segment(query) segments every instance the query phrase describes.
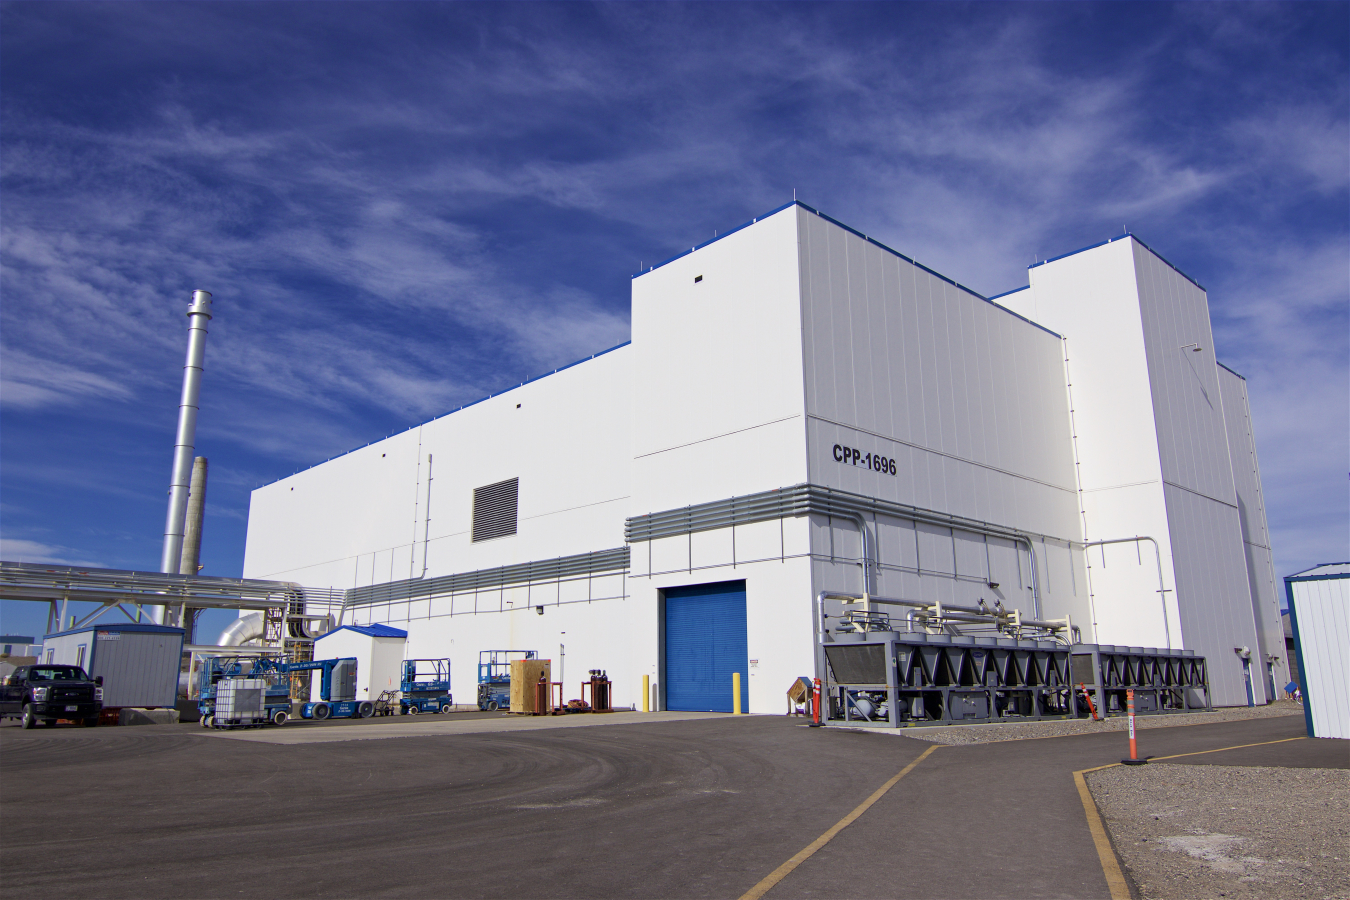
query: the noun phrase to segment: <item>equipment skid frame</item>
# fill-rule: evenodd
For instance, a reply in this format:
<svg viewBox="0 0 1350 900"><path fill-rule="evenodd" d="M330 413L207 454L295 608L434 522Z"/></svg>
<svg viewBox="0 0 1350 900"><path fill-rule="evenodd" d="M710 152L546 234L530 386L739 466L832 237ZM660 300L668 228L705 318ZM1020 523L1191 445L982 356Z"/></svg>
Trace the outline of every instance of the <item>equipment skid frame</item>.
<svg viewBox="0 0 1350 900"><path fill-rule="evenodd" d="M844 632L822 643L825 720L893 727L940 724L983 723L1074 718L1088 714L1089 706L1081 691L1094 689L1102 715L1123 712L1127 688L1152 699L1144 701L1150 712L1171 712L1210 707L1204 659L1188 651L1149 651L1066 644L1053 641L940 635L912 632ZM1191 701L1203 693L1203 707Z"/></svg>

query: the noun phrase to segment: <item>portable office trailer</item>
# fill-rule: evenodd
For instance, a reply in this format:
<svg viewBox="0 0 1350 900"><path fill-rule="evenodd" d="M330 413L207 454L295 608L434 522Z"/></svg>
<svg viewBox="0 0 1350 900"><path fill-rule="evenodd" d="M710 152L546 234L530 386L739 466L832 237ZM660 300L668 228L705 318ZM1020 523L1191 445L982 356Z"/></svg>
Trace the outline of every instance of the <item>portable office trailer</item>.
<svg viewBox="0 0 1350 900"><path fill-rule="evenodd" d="M1314 737L1350 739L1350 589L1350 563L1320 566L1284 579L1300 672L1303 678L1302 691L1308 735Z"/></svg>
<svg viewBox="0 0 1350 900"><path fill-rule="evenodd" d="M407 631L380 624L342 626L321 636L314 643L314 659L355 658L357 662L354 697L341 699L376 700L382 691L398 689L401 682L402 664L407 635ZM311 681L311 702L320 700L320 679L314 677Z"/></svg>
<svg viewBox="0 0 1350 900"><path fill-rule="evenodd" d="M151 624L131 623L93 625L47 635L44 639L41 661L81 666L92 676L104 678L104 708L135 707L173 707L176 701L184 637L184 629Z"/></svg>

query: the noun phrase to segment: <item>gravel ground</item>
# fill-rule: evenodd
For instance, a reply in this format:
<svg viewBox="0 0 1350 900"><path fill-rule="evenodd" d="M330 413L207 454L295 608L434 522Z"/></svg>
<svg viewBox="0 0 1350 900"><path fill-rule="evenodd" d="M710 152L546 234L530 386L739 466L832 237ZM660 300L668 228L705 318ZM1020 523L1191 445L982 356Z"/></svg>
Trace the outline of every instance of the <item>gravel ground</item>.
<svg viewBox="0 0 1350 900"><path fill-rule="evenodd" d="M1350 771L1330 769L1298 769L1165 764L1142 767L1113 767L1088 774L1087 779L1119 855L1144 900L1181 900L1185 898L1232 898L1260 900L1344 900L1350 896Z"/></svg>
<svg viewBox="0 0 1350 900"><path fill-rule="evenodd" d="M1123 716L1099 721L1089 719L1063 720L1000 724L929 726L896 729L884 728L868 728L864 730L896 734L930 742L951 745L971 744L1103 732L1126 731L1128 719ZM1207 712L1136 716L1136 729L1144 729L1203 724L1303 714L1303 707L1290 701L1277 701L1267 706L1226 708Z"/></svg>

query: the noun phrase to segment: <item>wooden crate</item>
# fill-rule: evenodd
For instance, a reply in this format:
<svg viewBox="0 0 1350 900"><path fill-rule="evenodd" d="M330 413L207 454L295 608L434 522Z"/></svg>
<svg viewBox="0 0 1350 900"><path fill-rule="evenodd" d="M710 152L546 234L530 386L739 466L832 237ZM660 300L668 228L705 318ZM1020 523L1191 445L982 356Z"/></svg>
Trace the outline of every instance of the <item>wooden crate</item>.
<svg viewBox="0 0 1350 900"><path fill-rule="evenodd" d="M510 711L514 713L534 713L541 712L535 706L536 688L542 672L546 679L551 680L551 660L517 660L510 663L511 688L510 693Z"/></svg>

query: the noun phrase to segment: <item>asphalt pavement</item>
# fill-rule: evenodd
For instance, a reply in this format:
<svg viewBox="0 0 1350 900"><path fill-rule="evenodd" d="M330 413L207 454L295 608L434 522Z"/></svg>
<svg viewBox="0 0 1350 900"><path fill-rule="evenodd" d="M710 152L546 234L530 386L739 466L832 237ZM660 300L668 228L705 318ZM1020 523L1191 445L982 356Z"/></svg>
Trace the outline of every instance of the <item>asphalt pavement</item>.
<svg viewBox="0 0 1350 900"><path fill-rule="evenodd" d="M289 743L218 739L191 725L114 728L0 729L0 874L8 894L26 897L356 897L739 898L838 823L932 745L912 738L803 727L800 718L753 716L622 722L594 715L591 726ZM1126 749L1118 733L937 748L853 822L769 889L765 897L1110 897L1071 772L1117 761ZM1140 752L1160 756L1300 736L1302 719L1285 718L1151 730ZM1244 766L1242 753L1281 759L1275 764L1344 767L1344 748L1303 740L1178 760Z"/></svg>

